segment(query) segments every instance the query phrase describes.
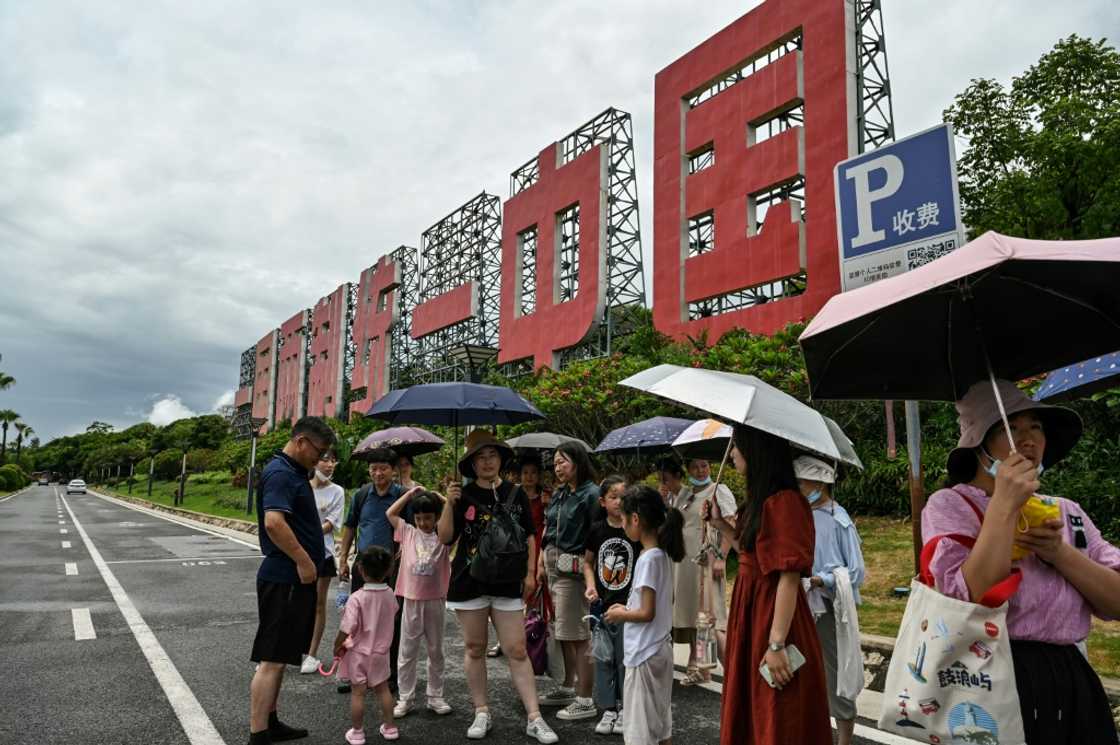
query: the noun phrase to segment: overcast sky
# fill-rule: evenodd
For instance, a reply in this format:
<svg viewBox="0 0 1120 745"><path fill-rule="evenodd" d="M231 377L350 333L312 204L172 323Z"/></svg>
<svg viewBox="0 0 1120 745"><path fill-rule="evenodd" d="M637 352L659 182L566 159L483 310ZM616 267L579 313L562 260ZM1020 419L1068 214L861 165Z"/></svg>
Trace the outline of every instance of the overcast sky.
<svg viewBox="0 0 1120 745"><path fill-rule="evenodd" d="M648 263L652 244L652 118L654 73L758 3L617 1L389 3L348 2L54 2L50 0L0 0L0 353L0 367L19 381L0 396L0 408L15 408L43 439L82 431L94 418L122 427L145 419L161 424L232 399L241 351L300 308L304 308L399 244L417 245L423 229L483 189L507 198L510 171L609 105L634 116L644 245ZM964 0L883 0L898 135L930 127L973 76L1008 80L1069 33L1115 39L1120 29L1120 4L1112 0L1005 0L980 4Z"/></svg>

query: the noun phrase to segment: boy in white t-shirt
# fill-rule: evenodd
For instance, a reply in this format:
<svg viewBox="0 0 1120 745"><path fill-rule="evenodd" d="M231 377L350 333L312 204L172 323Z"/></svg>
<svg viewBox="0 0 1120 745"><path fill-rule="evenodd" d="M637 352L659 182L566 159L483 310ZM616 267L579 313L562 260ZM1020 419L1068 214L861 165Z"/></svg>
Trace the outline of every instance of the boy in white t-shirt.
<svg viewBox="0 0 1120 745"><path fill-rule="evenodd" d="M428 657L427 674L427 707L439 715L450 714L451 708L444 698L444 665L443 646L446 598L450 573L449 547L440 541L436 532L436 524L445 502L441 496L417 486L407 491L387 511L385 515L394 529L394 539L400 546L400 563L396 585L396 594L403 599L398 666L399 698L393 713L395 717L404 717L414 706L417 661L420 641L425 639ZM411 502L414 526L405 521L400 515Z"/></svg>

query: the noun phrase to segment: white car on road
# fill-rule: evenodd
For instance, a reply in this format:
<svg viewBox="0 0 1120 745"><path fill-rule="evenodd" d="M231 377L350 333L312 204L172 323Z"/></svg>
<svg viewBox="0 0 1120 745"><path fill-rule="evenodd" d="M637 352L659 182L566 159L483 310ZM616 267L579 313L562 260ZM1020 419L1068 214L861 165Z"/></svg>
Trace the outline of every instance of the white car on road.
<svg viewBox="0 0 1120 745"><path fill-rule="evenodd" d="M75 479L69 482L66 488L66 494L76 493L81 494L87 494L86 484L84 481Z"/></svg>

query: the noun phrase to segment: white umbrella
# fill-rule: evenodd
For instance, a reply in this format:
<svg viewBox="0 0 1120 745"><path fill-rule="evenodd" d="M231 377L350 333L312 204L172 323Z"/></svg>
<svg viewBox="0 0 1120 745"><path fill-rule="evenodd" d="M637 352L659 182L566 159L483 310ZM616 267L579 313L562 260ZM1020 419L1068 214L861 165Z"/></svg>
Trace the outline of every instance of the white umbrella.
<svg viewBox="0 0 1120 745"><path fill-rule="evenodd" d="M724 419L764 431L787 440L792 444L832 459L863 468L853 448L838 426L819 412L786 393L768 384L754 376L673 365L659 365L623 380L621 384L704 411Z"/></svg>
<svg viewBox="0 0 1120 745"><path fill-rule="evenodd" d="M681 433L672 443L672 447L685 459L699 458L710 461L718 461L722 459L732 435L732 428L728 425L713 419L702 419L692 424Z"/></svg>

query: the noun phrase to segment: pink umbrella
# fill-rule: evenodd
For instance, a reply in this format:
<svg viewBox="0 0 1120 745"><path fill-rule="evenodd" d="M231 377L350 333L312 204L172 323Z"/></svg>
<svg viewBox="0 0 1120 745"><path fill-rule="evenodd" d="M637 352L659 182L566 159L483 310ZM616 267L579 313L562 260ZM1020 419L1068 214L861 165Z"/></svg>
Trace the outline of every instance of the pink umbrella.
<svg viewBox="0 0 1120 745"><path fill-rule="evenodd" d="M1014 238L989 232L952 253L905 274L832 297L800 337L814 399L860 399L958 400L978 380L1001 378L1016 381L1120 348L1120 238L1085 241L1043 241Z"/></svg>

